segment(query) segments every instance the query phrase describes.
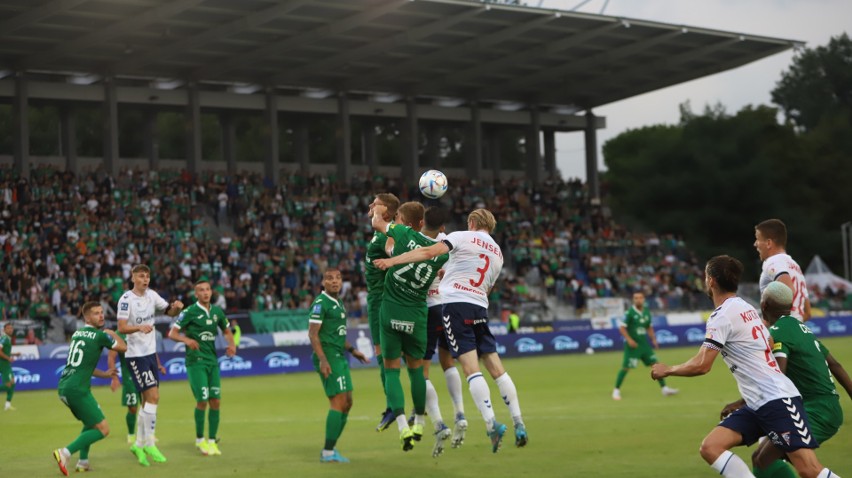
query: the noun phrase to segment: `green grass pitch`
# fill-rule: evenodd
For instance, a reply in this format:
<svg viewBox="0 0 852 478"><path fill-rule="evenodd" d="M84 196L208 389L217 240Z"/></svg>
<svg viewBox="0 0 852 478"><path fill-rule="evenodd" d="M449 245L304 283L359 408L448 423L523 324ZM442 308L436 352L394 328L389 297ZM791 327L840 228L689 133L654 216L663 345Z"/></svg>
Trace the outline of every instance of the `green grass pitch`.
<svg viewBox="0 0 852 478"><path fill-rule="evenodd" d="M508 433L502 451L492 455L480 416L465 389L466 411L471 424L465 444L459 449L447 449L439 459L431 458L432 438L427 435L411 452L402 453L395 427L378 434L374 429L383 406L377 369L353 370L354 406L338 448L351 464L320 464L318 460L323 441L327 401L314 373L223 379L222 423L220 429L222 457L202 457L194 448L193 400L186 382L169 382L162 386L157 428L159 444L169 463L143 468L136 464L126 445L125 413L118 395L103 387L93 391L108 419L112 434L93 446L90 456L94 476L176 477L275 476L323 477L330 476L480 477L485 476L669 477L682 476L716 476L697 454L702 437L716 424L722 405L737 398L735 382L720 359L707 377L671 379L668 384L681 390L678 396L664 398L644 367L631 372L622 388L623 400L617 403L609 398L622 355L614 352L591 355L552 356L504 361L517 386L530 438L527 448L517 449ZM51 455L52 449L66 445L79 433L80 425L52 391L17 392L14 402L18 410L0 414L0 466L3 478L61 476ZM844 476L852 473L852 426L852 400L840 390L847 423L836 436L817 451L822 462ZM852 372L852 338L837 338L824 341L835 356ZM452 419L452 409L439 367L431 368L445 418ZM663 349L658 356L667 363L678 363L692 356L697 348ZM500 404L496 386L489 380L498 420L510 423L506 407ZM740 447L735 451L749 463L751 450ZM70 460L71 474L77 456Z"/></svg>

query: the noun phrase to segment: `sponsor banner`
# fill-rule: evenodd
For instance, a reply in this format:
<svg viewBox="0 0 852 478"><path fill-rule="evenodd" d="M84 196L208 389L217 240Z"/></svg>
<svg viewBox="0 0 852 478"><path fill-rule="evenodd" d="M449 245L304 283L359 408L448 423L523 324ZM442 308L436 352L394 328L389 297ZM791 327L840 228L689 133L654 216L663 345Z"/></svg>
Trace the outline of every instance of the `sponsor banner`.
<svg viewBox="0 0 852 478"><path fill-rule="evenodd" d="M13 345L11 352L15 360L38 360L40 357L41 359L38 346L34 345Z"/></svg>

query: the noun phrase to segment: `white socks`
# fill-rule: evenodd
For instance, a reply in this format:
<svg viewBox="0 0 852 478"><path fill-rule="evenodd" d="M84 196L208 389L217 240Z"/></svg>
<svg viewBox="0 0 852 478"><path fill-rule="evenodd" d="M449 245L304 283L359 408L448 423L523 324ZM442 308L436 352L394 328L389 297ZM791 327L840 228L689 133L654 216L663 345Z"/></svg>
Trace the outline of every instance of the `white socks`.
<svg viewBox="0 0 852 478"><path fill-rule="evenodd" d="M727 478L754 478L754 476L751 472L751 470L741 458L729 451L724 451L711 466L714 470L718 471L721 475Z"/></svg>
<svg viewBox="0 0 852 478"><path fill-rule="evenodd" d="M461 378L458 369L455 367L450 367L444 371L447 386L453 405L456 416L460 413L464 414L464 406L462 392Z"/></svg>
<svg viewBox="0 0 852 478"><path fill-rule="evenodd" d="M823 468L823 469L817 476L817 478L840 478L837 474L831 471L827 468Z"/></svg>
<svg viewBox="0 0 852 478"><path fill-rule="evenodd" d="M523 423L521 416L521 412L518 400L516 388L511 378L507 372L503 372L505 373L495 380L498 387L500 394L508 408L515 424L519 423Z"/></svg>
<svg viewBox="0 0 852 478"><path fill-rule="evenodd" d="M142 428L141 430L144 435L144 446L154 446L156 422L156 416L157 406L158 405L146 402L139 414L139 422L141 422ZM140 429L137 426L137 443L140 443L139 433Z"/></svg>
<svg viewBox="0 0 852 478"><path fill-rule="evenodd" d="M426 411L435 427L436 431L439 429L443 421L438 401L438 396L433 384L428 378L426 381L426 404L425 402Z"/></svg>
<svg viewBox="0 0 852 478"><path fill-rule="evenodd" d="M137 422L135 444L138 447L143 447L147 446L146 439L147 433L147 429L144 422L143 418L144 410L144 405L139 411L137 418Z"/></svg>
<svg viewBox="0 0 852 478"><path fill-rule="evenodd" d="M467 377L470 392L474 402L477 406L486 424L486 428L490 433L493 429L495 416L490 398L490 390L485 379L481 373L477 372Z"/></svg>

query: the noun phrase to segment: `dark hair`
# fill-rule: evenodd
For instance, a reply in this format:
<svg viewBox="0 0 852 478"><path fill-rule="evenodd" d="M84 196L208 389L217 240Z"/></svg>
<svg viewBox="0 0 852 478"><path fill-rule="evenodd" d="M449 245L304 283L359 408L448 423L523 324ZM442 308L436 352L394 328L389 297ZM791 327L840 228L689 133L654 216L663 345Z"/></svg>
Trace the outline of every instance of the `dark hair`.
<svg viewBox="0 0 852 478"><path fill-rule="evenodd" d="M435 231L439 229L449 220L449 214L447 209L437 206L433 206L426 209L424 215L424 223L426 230Z"/></svg>
<svg viewBox="0 0 852 478"><path fill-rule="evenodd" d="M323 274L323 276L324 278L331 273L336 272L339 274L342 274L340 270L336 268L327 268Z"/></svg>
<svg viewBox="0 0 852 478"><path fill-rule="evenodd" d="M194 283L194 286L197 286L205 283L210 284L210 281L206 278L201 278ZM211 285L212 287L212 284Z"/></svg>
<svg viewBox="0 0 852 478"><path fill-rule="evenodd" d="M149 267L143 264L139 264L139 265L134 266L131 271L131 274L142 273L146 273L150 275L150 271Z"/></svg>
<svg viewBox="0 0 852 478"><path fill-rule="evenodd" d="M706 265L706 273L715 280L718 287L724 292L736 292L743 270L743 264L737 259L727 255L721 255L711 258Z"/></svg>
<svg viewBox="0 0 852 478"><path fill-rule="evenodd" d="M785 223L778 219L769 219L764 221L763 221L755 226L756 230L761 232L764 238L769 239L782 248L786 249L787 241L787 229Z"/></svg>
<svg viewBox="0 0 852 478"><path fill-rule="evenodd" d="M101 303L94 301L90 301L85 303L84 303L82 307L81 308L81 314L83 317L92 309L96 307L102 307Z"/></svg>

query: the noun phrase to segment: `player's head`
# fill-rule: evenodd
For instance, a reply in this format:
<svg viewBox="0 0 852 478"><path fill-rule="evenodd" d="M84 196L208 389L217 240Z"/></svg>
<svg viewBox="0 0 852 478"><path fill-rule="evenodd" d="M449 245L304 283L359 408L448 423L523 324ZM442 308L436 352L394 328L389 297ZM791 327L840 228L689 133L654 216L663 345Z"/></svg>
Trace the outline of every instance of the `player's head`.
<svg viewBox="0 0 852 478"><path fill-rule="evenodd" d="M6 322L3 326L3 332L7 335L11 336L13 334L14 330L13 326L11 322Z"/></svg>
<svg viewBox="0 0 852 478"><path fill-rule="evenodd" d="M722 255L711 258L707 263L705 269L705 283L708 295L712 298L715 291L722 293L734 293L737 291L739 282L743 271L743 266L741 262L735 258L727 255Z"/></svg>
<svg viewBox="0 0 852 478"><path fill-rule="evenodd" d="M84 303L81 309L81 314L86 324L98 328L102 328L104 325L104 311L102 305L98 302L92 301Z"/></svg>
<svg viewBox="0 0 852 478"><path fill-rule="evenodd" d="M322 285L325 291L335 298L342 288L342 276L340 271L336 269L327 269L323 275Z"/></svg>
<svg viewBox="0 0 852 478"><path fill-rule="evenodd" d="M787 242L787 229L785 223L778 219L768 219L760 223L755 226L755 239L754 246L757 250L761 260L765 260L769 257L773 255L786 250Z"/></svg>
<svg viewBox="0 0 852 478"><path fill-rule="evenodd" d="M641 292L635 292L632 297L633 303L633 304L636 308L641 310L644 306L645 302L645 297L643 293Z"/></svg>
<svg viewBox="0 0 852 478"><path fill-rule="evenodd" d="M135 288L144 290L148 287L150 280L150 270L147 266L142 264L138 264L131 269L131 280L133 283Z"/></svg>
<svg viewBox="0 0 852 478"><path fill-rule="evenodd" d="M474 231L484 231L490 234L493 232L496 226L496 221L492 213L486 209L476 209L468 215L468 229Z"/></svg>
<svg viewBox="0 0 852 478"><path fill-rule="evenodd" d="M790 314L792 308L793 298L792 290L782 282L772 281L764 290L761 296L761 301L760 306L763 313L763 318L772 325L782 316Z"/></svg>
<svg viewBox="0 0 852 478"><path fill-rule="evenodd" d="M207 305L210 303L212 296L212 290L210 282L206 279L201 279L196 282L194 286L195 295L199 303L203 305Z"/></svg>
<svg viewBox="0 0 852 478"><path fill-rule="evenodd" d="M408 226L418 231L422 228L425 210L424 206L420 203L415 201L410 201L399 206L395 219L397 223L400 223Z"/></svg>
<svg viewBox="0 0 852 478"><path fill-rule="evenodd" d="M385 221L389 221L394 218L400 205L400 201L394 194L388 193L380 193L375 196L374 200L370 205L370 216L372 216L372 210L375 205L384 205L387 209L387 210L384 216Z"/></svg>
<svg viewBox="0 0 852 478"><path fill-rule="evenodd" d="M423 228L424 232L443 232L445 224L449 219L449 214L447 209L437 206L431 206L424 211L424 224Z"/></svg>

